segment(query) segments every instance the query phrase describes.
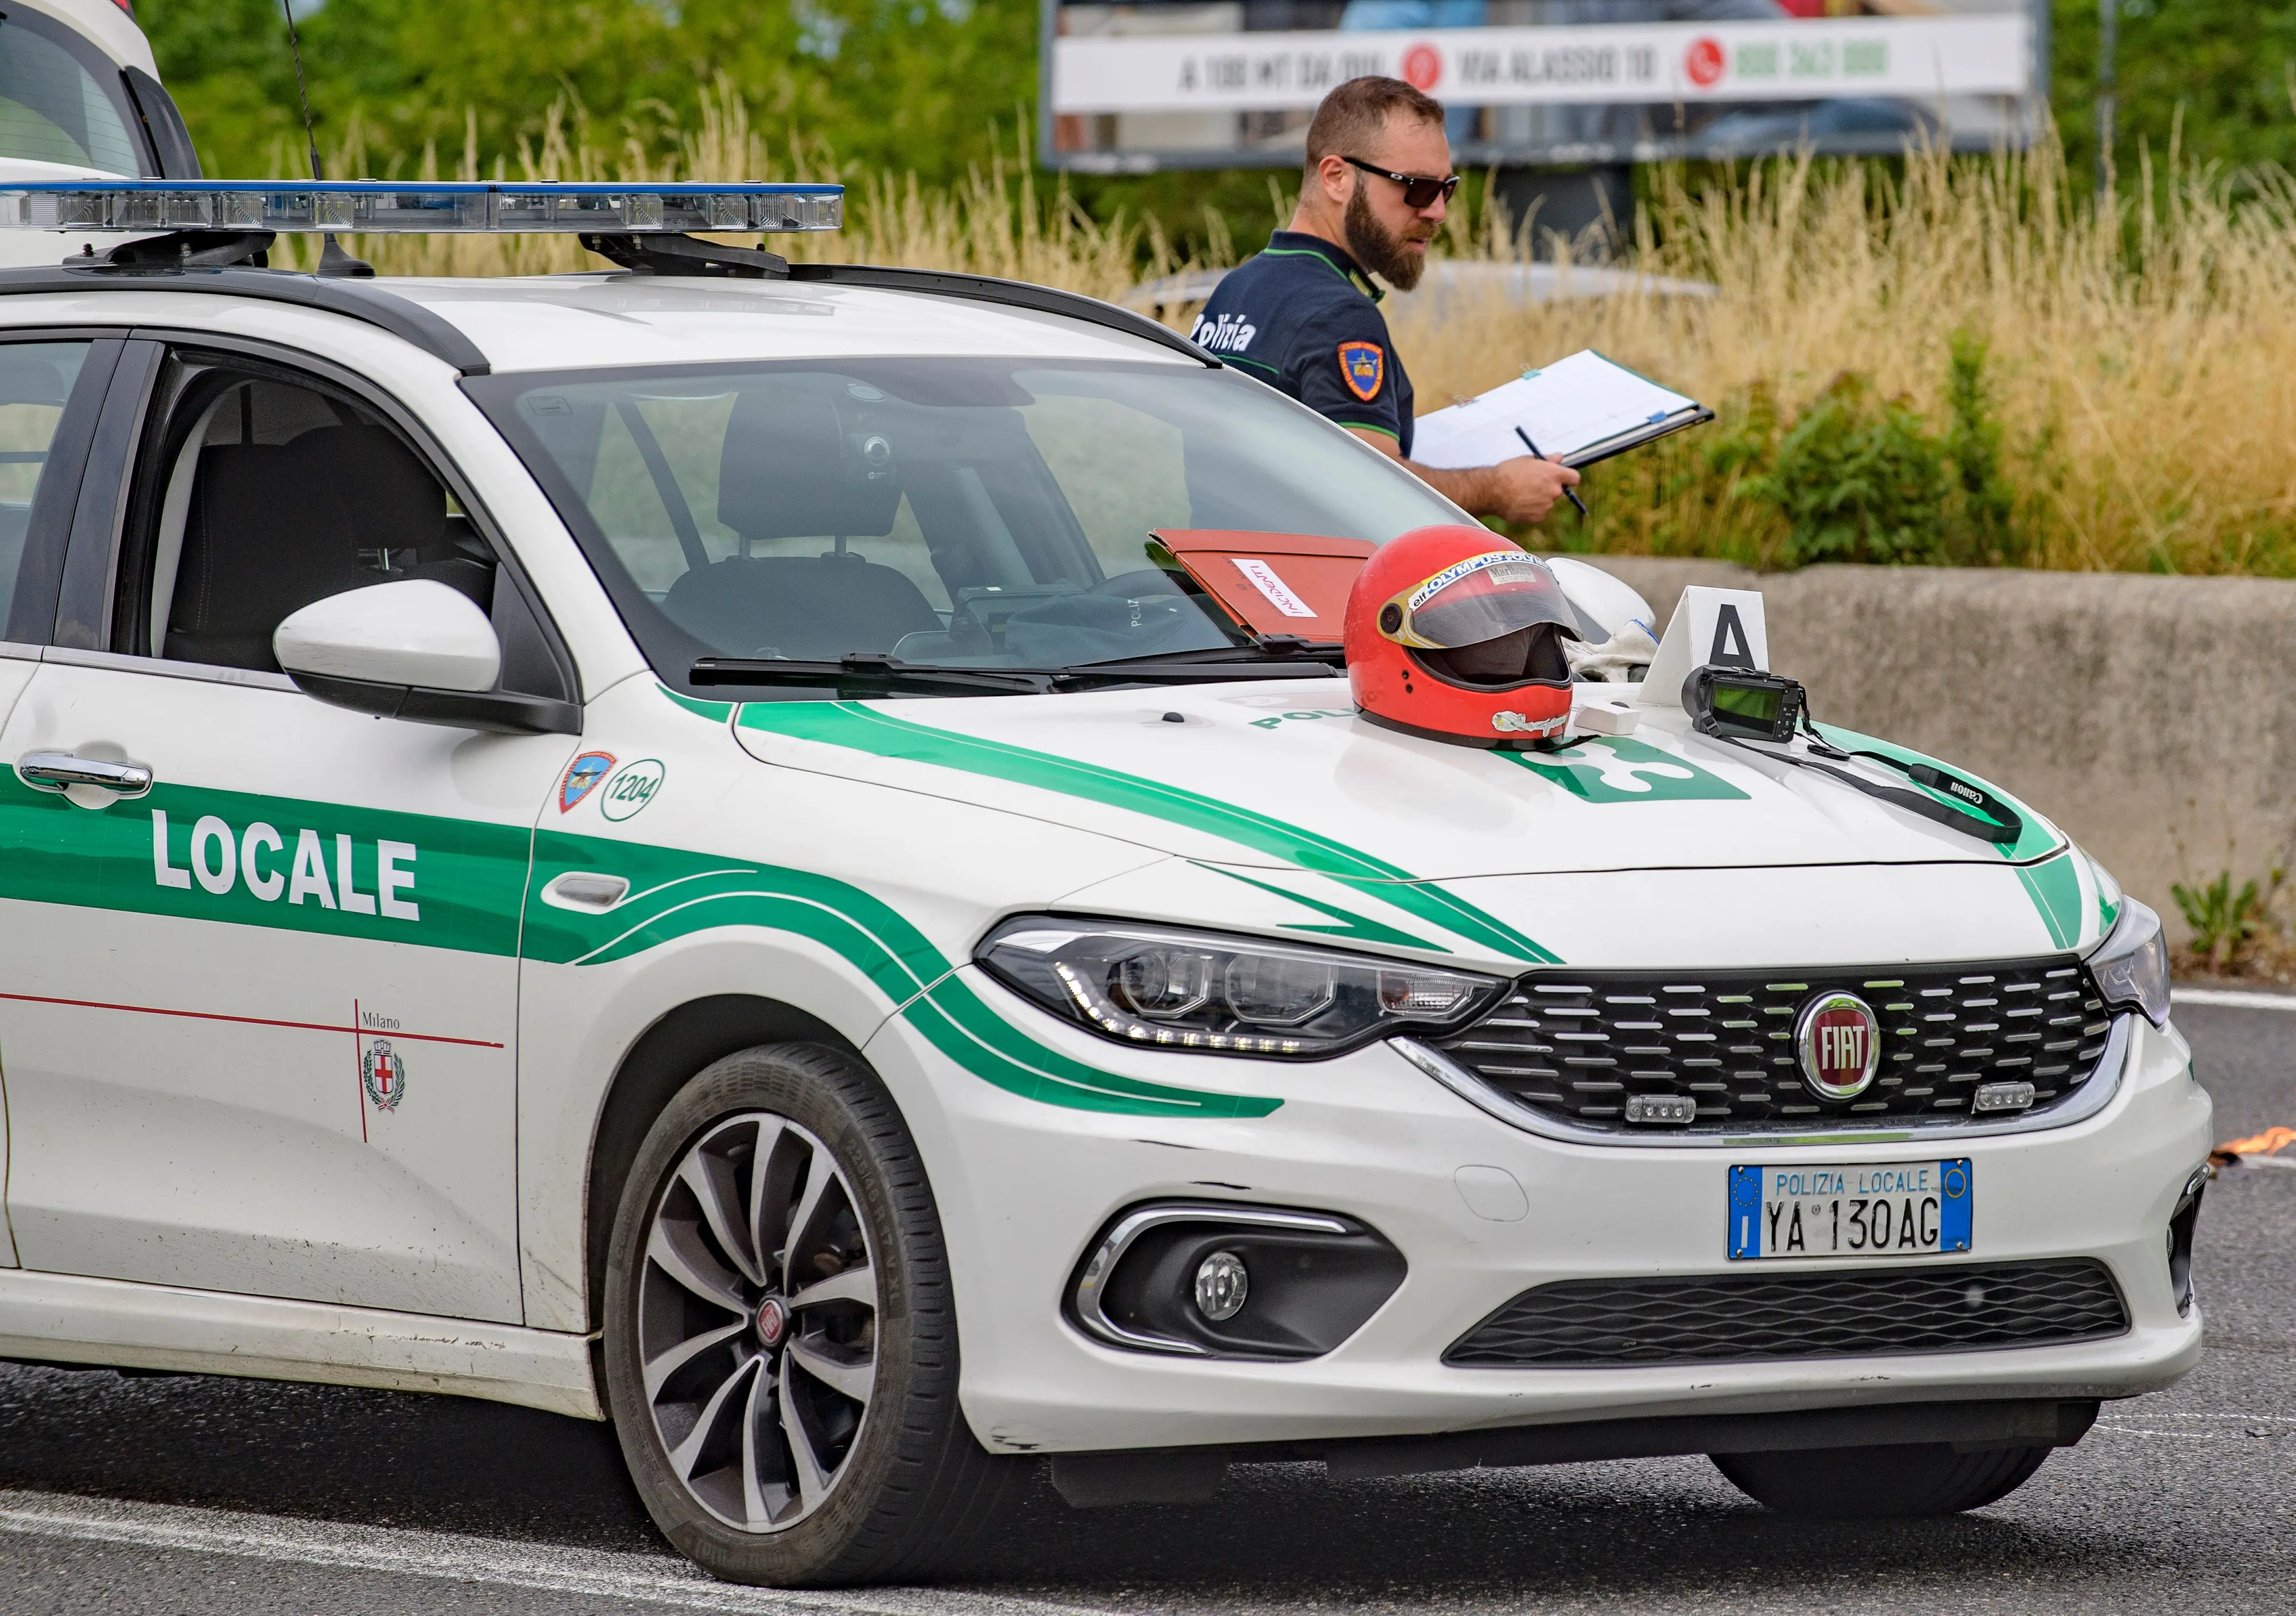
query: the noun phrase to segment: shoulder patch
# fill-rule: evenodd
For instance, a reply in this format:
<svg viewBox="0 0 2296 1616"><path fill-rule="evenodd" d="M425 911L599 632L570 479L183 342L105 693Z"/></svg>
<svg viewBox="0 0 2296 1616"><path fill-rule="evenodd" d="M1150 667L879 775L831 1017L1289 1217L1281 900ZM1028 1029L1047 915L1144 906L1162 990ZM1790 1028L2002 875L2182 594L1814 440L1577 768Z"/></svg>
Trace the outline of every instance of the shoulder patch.
<svg viewBox="0 0 2296 1616"><path fill-rule="evenodd" d="M1363 340L1350 340L1339 344L1338 354L1342 377L1349 389L1360 400L1368 403L1377 397L1384 379L1384 352L1378 344Z"/></svg>

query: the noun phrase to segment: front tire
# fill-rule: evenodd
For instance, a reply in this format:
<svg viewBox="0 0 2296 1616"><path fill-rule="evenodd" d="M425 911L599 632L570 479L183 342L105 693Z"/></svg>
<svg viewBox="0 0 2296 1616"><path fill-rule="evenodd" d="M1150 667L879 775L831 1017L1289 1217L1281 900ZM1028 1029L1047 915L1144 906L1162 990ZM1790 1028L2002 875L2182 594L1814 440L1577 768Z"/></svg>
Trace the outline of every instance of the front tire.
<svg viewBox="0 0 2296 1616"><path fill-rule="evenodd" d="M1959 1454L1948 1443L1709 1456L1726 1478L1749 1496L1779 1514L1811 1518L1885 1519L1945 1515L1975 1509L1997 1501L2029 1480L2053 1450L2043 1446Z"/></svg>
<svg viewBox="0 0 2296 1616"><path fill-rule="evenodd" d="M957 1404L959 1343L941 1228L923 1167L898 1112L873 1073L851 1055L815 1044L780 1044L745 1050L715 1063L679 1092L650 1130L622 1191L606 1277L605 1372L609 1406L633 1480L653 1520L674 1544L704 1569L726 1580L776 1586L829 1586L918 1574L988 1527L1025 1485L1024 1462L988 1455L974 1440Z"/></svg>

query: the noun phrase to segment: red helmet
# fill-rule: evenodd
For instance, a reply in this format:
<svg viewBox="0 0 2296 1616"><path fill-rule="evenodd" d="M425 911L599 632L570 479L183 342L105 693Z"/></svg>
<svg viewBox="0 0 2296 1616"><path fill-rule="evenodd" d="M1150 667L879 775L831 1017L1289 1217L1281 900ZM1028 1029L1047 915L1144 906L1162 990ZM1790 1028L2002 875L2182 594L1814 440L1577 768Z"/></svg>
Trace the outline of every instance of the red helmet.
<svg viewBox="0 0 2296 1616"><path fill-rule="evenodd" d="M1344 644L1353 693L1365 716L1393 729L1460 744L1504 748L1562 738L1570 711L1570 673L1559 636L1578 637L1576 615L1546 563L1480 526L1443 526L1408 532L1376 551L1354 581L1345 615Z"/></svg>

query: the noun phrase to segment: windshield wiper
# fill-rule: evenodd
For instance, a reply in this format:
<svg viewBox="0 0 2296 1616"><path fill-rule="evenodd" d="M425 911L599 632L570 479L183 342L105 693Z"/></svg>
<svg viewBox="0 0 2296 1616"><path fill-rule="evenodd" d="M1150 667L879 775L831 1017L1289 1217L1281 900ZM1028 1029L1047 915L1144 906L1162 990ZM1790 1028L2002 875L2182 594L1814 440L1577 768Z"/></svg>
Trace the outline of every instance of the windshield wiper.
<svg viewBox="0 0 2296 1616"><path fill-rule="evenodd" d="M1210 657L1186 657L1168 662L1154 658L1089 664L1059 671L1053 678L1056 690L1072 690L1106 684L1173 684L1249 681L1278 679L1326 679L1341 674L1341 670L1319 661L1262 662Z"/></svg>
<svg viewBox="0 0 2296 1616"><path fill-rule="evenodd" d="M853 653L834 661L760 658L702 657L693 663L688 681L695 686L823 686L928 694L1047 693L1054 688L1054 673L1049 671L1004 669L965 669L906 664L882 653Z"/></svg>
<svg viewBox="0 0 2296 1616"><path fill-rule="evenodd" d="M1058 672L1062 683L1113 680L1172 681L1324 676L1345 671L1343 647L1283 635L1259 637L1250 645L1160 654L1070 665Z"/></svg>
<svg viewBox="0 0 2296 1616"><path fill-rule="evenodd" d="M693 686L823 686L906 694L1039 694L1116 684L1174 684L1288 678L1326 678L1345 670L1341 647L1274 636L1250 645L1170 653L1052 668L964 668L901 662L884 653L851 653L834 661L774 658L703 657L693 663L688 678Z"/></svg>

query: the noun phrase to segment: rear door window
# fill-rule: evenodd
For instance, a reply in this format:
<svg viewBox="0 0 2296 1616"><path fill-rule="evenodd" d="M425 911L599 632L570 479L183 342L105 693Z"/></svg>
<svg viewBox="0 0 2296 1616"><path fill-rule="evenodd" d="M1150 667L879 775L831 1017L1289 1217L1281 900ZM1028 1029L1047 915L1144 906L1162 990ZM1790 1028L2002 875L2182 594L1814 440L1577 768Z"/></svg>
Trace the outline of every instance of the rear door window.
<svg viewBox="0 0 2296 1616"><path fill-rule="evenodd" d="M425 578L457 590L491 616L503 649L502 690L570 700L572 687L522 589L503 573L495 550L425 458L373 406L337 388L256 360L184 350L171 357L159 381L160 406L137 456L110 634L111 649L176 662L278 673L272 637L283 619L314 601L381 583Z"/></svg>
<svg viewBox="0 0 2296 1616"><path fill-rule="evenodd" d="M36 580L27 592L24 614L15 612L20 578L45 570L37 564L26 567L28 541L44 481L48 477L50 451L91 345L83 341L0 344L0 624L24 624L0 638L45 639L45 624L32 619L53 612L53 577L45 577L46 599L35 601L29 597L42 585Z"/></svg>
<svg viewBox="0 0 2296 1616"><path fill-rule="evenodd" d="M130 176L148 172L144 149L133 133L136 121L118 66L83 37L60 23L19 5L0 13L0 158L28 159Z"/></svg>

